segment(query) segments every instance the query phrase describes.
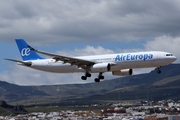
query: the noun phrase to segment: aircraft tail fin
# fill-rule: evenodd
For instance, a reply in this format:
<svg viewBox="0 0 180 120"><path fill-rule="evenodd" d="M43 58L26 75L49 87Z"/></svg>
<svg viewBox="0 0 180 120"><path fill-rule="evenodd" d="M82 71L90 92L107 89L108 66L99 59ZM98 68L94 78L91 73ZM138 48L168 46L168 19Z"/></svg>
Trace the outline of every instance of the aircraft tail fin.
<svg viewBox="0 0 180 120"><path fill-rule="evenodd" d="M31 60L44 59L41 57L35 52L29 48L30 46L22 39L15 39L17 45L21 56L23 60L24 61Z"/></svg>

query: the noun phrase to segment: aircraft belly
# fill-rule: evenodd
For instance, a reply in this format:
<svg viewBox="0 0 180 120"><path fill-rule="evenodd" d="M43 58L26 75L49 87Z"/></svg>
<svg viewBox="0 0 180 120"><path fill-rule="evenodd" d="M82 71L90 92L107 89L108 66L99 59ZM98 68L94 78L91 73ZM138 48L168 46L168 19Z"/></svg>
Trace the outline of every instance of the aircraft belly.
<svg viewBox="0 0 180 120"><path fill-rule="evenodd" d="M84 70L79 68L76 66L57 66L55 67L51 67L51 68L53 72L62 73L68 73L71 72L69 73L78 72L83 72Z"/></svg>
<svg viewBox="0 0 180 120"><path fill-rule="evenodd" d="M172 61L171 60L163 59L157 59L155 62L155 64L159 66L163 66L171 63Z"/></svg>
<svg viewBox="0 0 180 120"><path fill-rule="evenodd" d="M151 60L147 61L149 60L145 61L128 61L118 62L118 67L119 65L121 69L134 68L139 68L152 67L156 67L156 66L153 60L149 61Z"/></svg>

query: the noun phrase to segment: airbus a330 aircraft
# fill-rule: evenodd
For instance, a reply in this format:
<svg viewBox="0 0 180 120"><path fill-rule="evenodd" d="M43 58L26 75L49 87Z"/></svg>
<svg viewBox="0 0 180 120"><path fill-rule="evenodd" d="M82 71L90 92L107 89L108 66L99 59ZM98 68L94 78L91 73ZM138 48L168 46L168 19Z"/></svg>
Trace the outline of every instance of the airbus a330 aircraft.
<svg viewBox="0 0 180 120"><path fill-rule="evenodd" d="M113 75L124 76L132 75L133 71L133 68L141 68L154 67L158 67L157 73L161 73L160 69L161 67L162 66L167 65L175 61L177 58L170 53L159 51L138 52L128 53L119 53L115 54L97 55L89 56L73 57L69 57L37 50L28 45L23 39L15 39L16 42L23 60L23 61L5 58L8 60L15 62L19 65L25 66L31 68L48 72L61 73L85 72L85 75L81 77L82 81L87 79L87 77L91 77L91 73L99 73L98 77L94 79L95 83L100 81L100 79L104 79L103 73L106 72L112 72ZM43 54L51 57L50 59L46 59L39 56L37 53Z"/></svg>

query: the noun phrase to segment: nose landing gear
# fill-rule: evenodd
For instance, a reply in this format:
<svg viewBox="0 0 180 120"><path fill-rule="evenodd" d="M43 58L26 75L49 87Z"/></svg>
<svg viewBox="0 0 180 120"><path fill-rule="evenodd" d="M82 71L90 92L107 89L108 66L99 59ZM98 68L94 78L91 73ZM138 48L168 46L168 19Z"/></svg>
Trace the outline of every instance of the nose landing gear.
<svg viewBox="0 0 180 120"><path fill-rule="evenodd" d="M161 72L160 68L161 68L161 66L159 67L158 68L157 73L160 74Z"/></svg>

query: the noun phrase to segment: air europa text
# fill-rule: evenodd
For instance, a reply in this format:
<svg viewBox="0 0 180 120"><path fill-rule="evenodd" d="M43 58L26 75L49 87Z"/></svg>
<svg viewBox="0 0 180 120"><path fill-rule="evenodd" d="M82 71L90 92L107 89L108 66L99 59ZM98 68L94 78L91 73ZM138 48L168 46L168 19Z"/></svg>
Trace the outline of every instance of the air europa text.
<svg viewBox="0 0 180 120"><path fill-rule="evenodd" d="M144 61L148 59L152 59L153 58L153 54L124 54L120 55L117 55L115 59L115 61L121 61L128 60L126 61L137 60L143 60Z"/></svg>

